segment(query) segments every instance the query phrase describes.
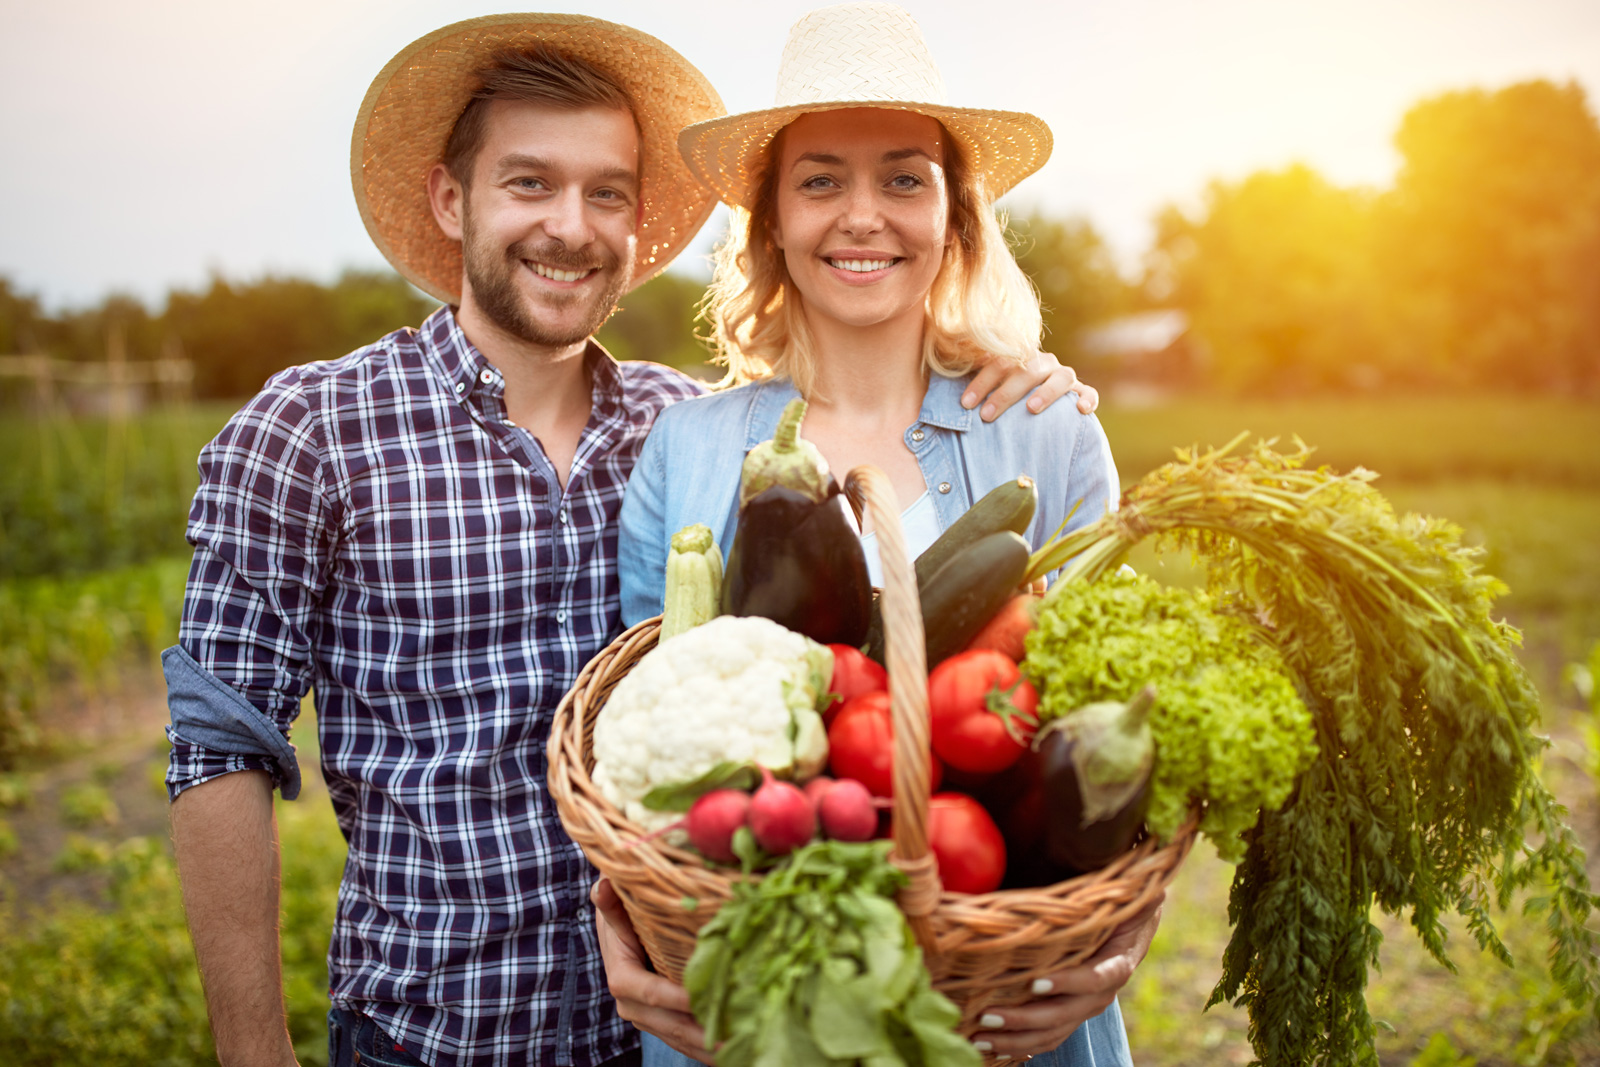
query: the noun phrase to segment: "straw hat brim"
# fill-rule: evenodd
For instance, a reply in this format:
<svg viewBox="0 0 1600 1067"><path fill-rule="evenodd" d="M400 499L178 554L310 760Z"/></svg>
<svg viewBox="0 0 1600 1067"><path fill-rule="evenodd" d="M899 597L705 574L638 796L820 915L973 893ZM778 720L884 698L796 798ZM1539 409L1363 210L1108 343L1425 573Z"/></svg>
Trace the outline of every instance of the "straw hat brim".
<svg viewBox="0 0 1600 1067"><path fill-rule="evenodd" d="M915 112L937 119L960 143L973 172L981 177L987 197L996 199L1047 162L1053 147L1053 135L1043 119L1029 113L965 108L898 100L850 100L796 104L700 121L681 130L678 147L694 176L714 190L729 205L751 208L767 148L782 128L806 113L848 109L877 108Z"/></svg>
<svg viewBox="0 0 1600 1067"><path fill-rule="evenodd" d="M497 51L544 44L589 62L612 77L632 99L641 133L641 214L632 282L635 288L661 271L693 238L715 207L715 196L692 178L676 147L676 133L685 126L725 112L721 98L702 73L668 45L636 29L584 16L563 14L502 14L469 19L430 33L400 51L375 78L361 106L352 135L351 168L356 203L371 238L395 269L419 288L445 303L460 303L462 268L460 244L442 234L432 214L426 191L426 175L441 158L448 136L477 86L475 76Z"/></svg>

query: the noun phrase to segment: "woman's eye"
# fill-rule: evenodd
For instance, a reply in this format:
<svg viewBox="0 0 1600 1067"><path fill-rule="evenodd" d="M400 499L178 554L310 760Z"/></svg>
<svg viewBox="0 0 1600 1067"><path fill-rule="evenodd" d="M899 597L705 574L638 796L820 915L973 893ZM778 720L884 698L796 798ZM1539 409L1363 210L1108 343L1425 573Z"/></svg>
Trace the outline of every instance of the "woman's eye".
<svg viewBox="0 0 1600 1067"><path fill-rule="evenodd" d="M891 185L898 190L914 190L921 187L925 184L920 177L909 174L900 174L891 179Z"/></svg>
<svg viewBox="0 0 1600 1067"><path fill-rule="evenodd" d="M803 181L800 186L805 189L826 189L833 185L832 179L824 175L817 175Z"/></svg>

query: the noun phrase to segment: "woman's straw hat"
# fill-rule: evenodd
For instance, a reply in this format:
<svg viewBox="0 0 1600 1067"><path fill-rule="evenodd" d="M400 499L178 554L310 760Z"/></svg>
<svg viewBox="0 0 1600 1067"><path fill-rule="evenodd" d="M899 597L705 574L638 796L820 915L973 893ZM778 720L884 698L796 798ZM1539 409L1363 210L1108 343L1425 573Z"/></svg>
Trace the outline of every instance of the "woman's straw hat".
<svg viewBox="0 0 1600 1067"><path fill-rule="evenodd" d="M351 166L356 201L368 231L382 253L401 274L428 294L453 305L459 303L462 271L460 244L444 236L433 218L426 192L426 175L441 158L448 136L478 86L477 75L498 51L545 45L590 63L612 77L633 101L642 135L641 214L632 282L636 287L663 269L692 239L716 205L713 196L694 181L676 149L675 136L684 126L725 112L720 97L700 71L662 41L629 27L574 14L502 14L461 21L426 35L400 51L375 78L362 104L353 131Z"/></svg>
<svg viewBox="0 0 1600 1067"><path fill-rule="evenodd" d="M811 11L792 27L781 59L774 108L700 121L683 130L677 142L693 173L729 204L750 208L754 199L766 149L780 129L805 113L867 106L910 111L936 118L958 140L990 199L1003 194L1049 159L1054 137L1043 120L1027 113L949 107L943 81L912 16L901 8L888 3L847 3Z"/></svg>

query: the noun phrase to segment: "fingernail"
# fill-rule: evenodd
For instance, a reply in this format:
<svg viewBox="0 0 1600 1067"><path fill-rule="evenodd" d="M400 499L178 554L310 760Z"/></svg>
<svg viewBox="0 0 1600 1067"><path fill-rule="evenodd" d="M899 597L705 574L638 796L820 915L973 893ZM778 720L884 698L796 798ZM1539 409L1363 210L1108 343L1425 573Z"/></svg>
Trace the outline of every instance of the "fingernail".
<svg viewBox="0 0 1600 1067"><path fill-rule="evenodd" d="M993 1013L986 1013L980 1017L979 1023L980 1027L991 1029L998 1029L1004 1027L1005 1021L1000 1015Z"/></svg>
<svg viewBox="0 0 1600 1067"><path fill-rule="evenodd" d="M1037 397L1033 397L1026 403L1029 411L1036 414L1043 409L1044 404L1042 398Z"/></svg>
<svg viewBox="0 0 1600 1067"><path fill-rule="evenodd" d="M974 1048L981 1052L988 1052L992 1051L993 1046L991 1042L979 1039L972 1042Z"/></svg>
<svg viewBox="0 0 1600 1067"><path fill-rule="evenodd" d="M981 418L985 421L992 421L996 416L996 406L992 403L985 405L981 412Z"/></svg>
<svg viewBox="0 0 1600 1067"><path fill-rule="evenodd" d="M1031 990L1034 995L1039 996L1047 995L1052 992L1054 987L1052 980L1041 978L1035 980L1032 984Z"/></svg>
<svg viewBox="0 0 1600 1067"><path fill-rule="evenodd" d="M975 406L978 401L977 395L970 391L963 394L961 401L963 407L969 409Z"/></svg>

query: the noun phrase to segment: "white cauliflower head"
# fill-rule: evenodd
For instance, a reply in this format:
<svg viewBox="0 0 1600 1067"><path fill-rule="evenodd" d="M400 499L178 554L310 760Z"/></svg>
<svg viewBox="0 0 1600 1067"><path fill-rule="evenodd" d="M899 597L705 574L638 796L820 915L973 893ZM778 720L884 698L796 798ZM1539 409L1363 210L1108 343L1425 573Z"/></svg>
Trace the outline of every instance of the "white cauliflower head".
<svg viewBox="0 0 1600 1067"><path fill-rule="evenodd" d="M646 829L658 829L679 819L676 813L649 810L640 801L652 788L695 780L721 762L755 763L799 780L816 774L827 761L826 733L816 708L832 677L832 653L824 646L765 618L722 616L664 641L639 661L616 688L596 718L593 741L596 763L592 779L603 795Z"/></svg>

